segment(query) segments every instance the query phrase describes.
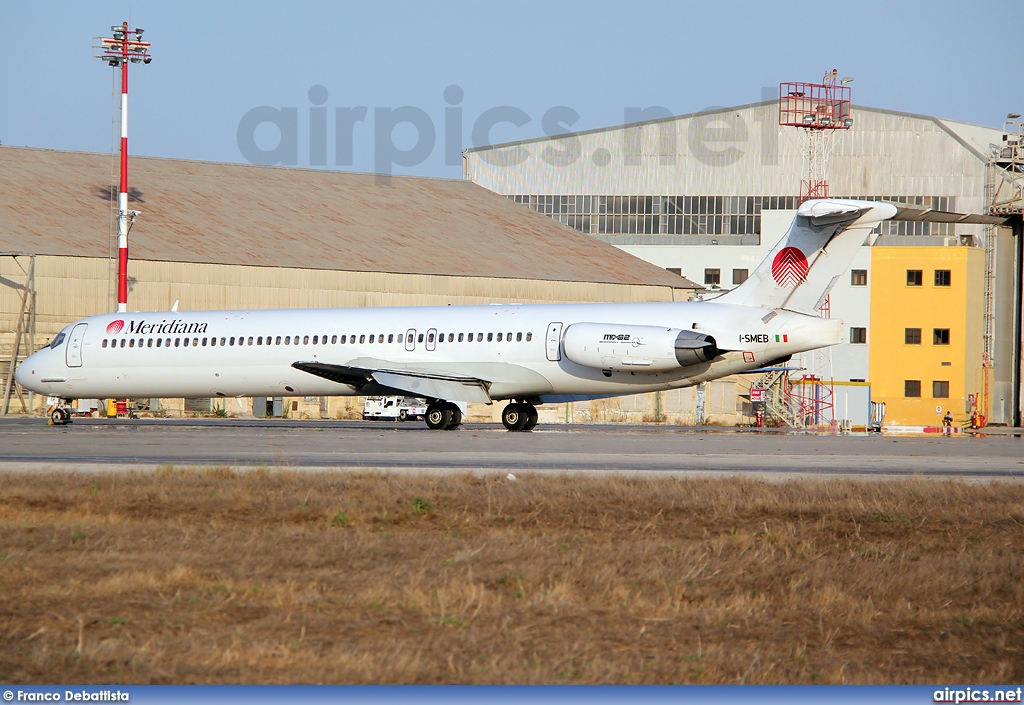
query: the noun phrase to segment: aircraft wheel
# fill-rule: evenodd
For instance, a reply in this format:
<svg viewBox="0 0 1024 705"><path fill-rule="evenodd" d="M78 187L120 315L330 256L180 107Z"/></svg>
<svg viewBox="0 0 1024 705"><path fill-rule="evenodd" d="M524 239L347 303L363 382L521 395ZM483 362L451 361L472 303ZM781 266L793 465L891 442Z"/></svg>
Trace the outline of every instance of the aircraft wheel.
<svg viewBox="0 0 1024 705"><path fill-rule="evenodd" d="M425 417L426 426L432 430L446 429L451 421L451 410L444 404L433 404L428 407Z"/></svg>
<svg viewBox="0 0 1024 705"><path fill-rule="evenodd" d="M56 408L51 411L50 417L52 425L56 425L60 426L70 424L71 414L67 409L61 408Z"/></svg>
<svg viewBox="0 0 1024 705"><path fill-rule="evenodd" d="M455 404L450 402L445 405L450 413L450 419L448 423L445 427L445 430L454 430L461 425L463 417L461 409Z"/></svg>
<svg viewBox="0 0 1024 705"><path fill-rule="evenodd" d="M398 416L399 421L406 421L408 418L408 413L407 411L403 409L404 410L400 410L399 417Z"/></svg>
<svg viewBox="0 0 1024 705"><path fill-rule="evenodd" d="M539 419L539 414L535 406L531 404L525 404L526 410L526 422L522 428L523 431L532 431L537 426Z"/></svg>
<svg viewBox="0 0 1024 705"><path fill-rule="evenodd" d="M513 403L506 406L502 413L502 422L506 429L512 432L521 431L527 422L528 416L525 406L518 403Z"/></svg>

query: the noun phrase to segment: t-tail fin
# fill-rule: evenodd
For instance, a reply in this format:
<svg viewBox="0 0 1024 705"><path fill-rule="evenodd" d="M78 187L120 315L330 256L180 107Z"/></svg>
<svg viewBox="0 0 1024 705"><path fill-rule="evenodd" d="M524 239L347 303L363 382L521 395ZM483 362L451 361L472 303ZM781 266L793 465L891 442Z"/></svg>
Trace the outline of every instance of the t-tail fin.
<svg viewBox="0 0 1024 705"><path fill-rule="evenodd" d="M795 219L786 237L781 240L743 284L715 299L725 303L787 309L811 313L819 308L834 285L847 270L860 247L864 244L873 228L880 222L896 216L897 208L886 203L837 199L808 200L800 206Z"/></svg>

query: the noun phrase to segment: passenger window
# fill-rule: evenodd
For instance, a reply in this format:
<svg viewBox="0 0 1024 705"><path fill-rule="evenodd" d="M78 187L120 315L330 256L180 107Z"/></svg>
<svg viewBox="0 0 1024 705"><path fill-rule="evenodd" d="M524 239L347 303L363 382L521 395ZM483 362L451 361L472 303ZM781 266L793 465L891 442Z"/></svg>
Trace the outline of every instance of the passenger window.
<svg viewBox="0 0 1024 705"><path fill-rule="evenodd" d="M183 341L184 347L188 347L189 345L189 340L188 338L184 338Z"/></svg>
<svg viewBox="0 0 1024 705"><path fill-rule="evenodd" d="M373 334L372 333L369 337L369 343L374 343L375 341L376 336Z"/></svg>
<svg viewBox="0 0 1024 705"><path fill-rule="evenodd" d="M506 335L506 340L507 342L511 342L512 340L512 333L510 332L509 331Z"/></svg>
<svg viewBox="0 0 1024 705"><path fill-rule="evenodd" d="M366 337L365 335L360 335L359 338L359 342L360 344L365 343Z"/></svg>
<svg viewBox="0 0 1024 705"><path fill-rule="evenodd" d="M198 344L199 340L198 337L194 338L193 339L193 347L198 346Z"/></svg>
<svg viewBox="0 0 1024 705"><path fill-rule="evenodd" d="M130 348L134 348L135 339L130 339L129 342L129 346Z"/></svg>
<svg viewBox="0 0 1024 705"><path fill-rule="evenodd" d="M169 338L165 339L165 347L171 347L171 340L172 339Z"/></svg>
<svg viewBox="0 0 1024 705"><path fill-rule="evenodd" d="M257 344L258 346L263 344L263 338L264 337L260 336L258 337L257 338Z"/></svg>
<svg viewBox="0 0 1024 705"><path fill-rule="evenodd" d="M309 344L309 336L307 335L303 337L303 344L305 345Z"/></svg>
<svg viewBox="0 0 1024 705"><path fill-rule="evenodd" d="M337 344L338 340L338 336L336 335L332 335L331 338L331 344Z"/></svg>
<svg viewBox="0 0 1024 705"><path fill-rule="evenodd" d="M423 333L419 333L417 338L417 342L422 343L424 342L424 335Z"/></svg>
<svg viewBox="0 0 1024 705"><path fill-rule="evenodd" d="M516 337L516 342L521 342L522 340L522 332L517 332Z"/></svg>
<svg viewBox="0 0 1024 705"><path fill-rule="evenodd" d="M249 336L251 337L248 337L248 345L253 345L253 337Z"/></svg>
<svg viewBox="0 0 1024 705"><path fill-rule="evenodd" d="M217 339L218 338L214 337L210 339L210 346L216 346L217 344Z"/></svg>
<svg viewBox="0 0 1024 705"><path fill-rule="evenodd" d="M285 336L284 341L284 345L290 345L291 337L289 336Z"/></svg>
<svg viewBox="0 0 1024 705"><path fill-rule="evenodd" d="M151 338L147 339L147 347L150 347L150 349L153 345L153 340L154 339Z"/></svg>
<svg viewBox="0 0 1024 705"><path fill-rule="evenodd" d="M477 336L477 342L482 342L483 340L483 333L478 333Z"/></svg>
<svg viewBox="0 0 1024 705"><path fill-rule="evenodd" d="M162 339L156 339L156 347L161 347L162 341Z"/></svg>
<svg viewBox="0 0 1024 705"><path fill-rule="evenodd" d="M439 333L438 336L438 342L441 343L445 342L445 334L443 333Z"/></svg>
<svg viewBox="0 0 1024 705"><path fill-rule="evenodd" d="M431 333L428 335L427 342L432 343L433 343L435 338L433 333Z"/></svg>
<svg viewBox="0 0 1024 705"><path fill-rule="evenodd" d="M527 342L533 341L532 340L532 332L527 332L526 337Z"/></svg>
<svg viewBox="0 0 1024 705"><path fill-rule="evenodd" d="M208 338L204 337L202 340L202 346L206 347L208 343Z"/></svg>
<svg viewBox="0 0 1024 705"><path fill-rule="evenodd" d="M312 340L313 344L318 344L319 338L317 335L314 335Z"/></svg>
<svg viewBox="0 0 1024 705"><path fill-rule="evenodd" d="M404 334L398 334L397 337L397 343L403 343L404 341Z"/></svg>
<svg viewBox="0 0 1024 705"><path fill-rule="evenodd" d="M503 335L500 331L497 335L497 340L498 342L502 342L503 338Z"/></svg>
<svg viewBox="0 0 1024 705"><path fill-rule="evenodd" d="M235 344L235 337L230 337L229 342L230 346L234 346Z"/></svg>
<svg viewBox="0 0 1024 705"><path fill-rule="evenodd" d="M389 334L388 337L388 343L393 343L394 341L394 334Z"/></svg>
<svg viewBox="0 0 1024 705"><path fill-rule="evenodd" d="M101 347L103 348L107 348L108 346L108 341L107 339L103 339Z"/></svg>
<svg viewBox="0 0 1024 705"><path fill-rule="evenodd" d="M458 342L460 342L460 343L464 341L464 335L463 333L459 333L458 336Z"/></svg>
<svg viewBox="0 0 1024 705"><path fill-rule="evenodd" d="M174 341L174 345L175 347L179 347L180 345L180 338L175 338Z"/></svg>
<svg viewBox="0 0 1024 705"><path fill-rule="evenodd" d="M493 338L493 334L489 332L487 335L487 340L488 342L492 342Z"/></svg>
<svg viewBox="0 0 1024 705"><path fill-rule="evenodd" d="M282 340L281 336L277 336L275 339L275 345L280 345L282 344Z"/></svg>

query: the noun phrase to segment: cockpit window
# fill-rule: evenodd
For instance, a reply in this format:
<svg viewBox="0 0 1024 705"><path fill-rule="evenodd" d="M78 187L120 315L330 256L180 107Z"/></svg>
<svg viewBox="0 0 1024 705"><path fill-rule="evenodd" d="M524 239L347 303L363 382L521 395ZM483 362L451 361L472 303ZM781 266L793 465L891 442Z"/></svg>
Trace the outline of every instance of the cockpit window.
<svg viewBox="0 0 1024 705"><path fill-rule="evenodd" d="M49 345L49 348L54 349L60 346L67 336L64 332L60 332Z"/></svg>

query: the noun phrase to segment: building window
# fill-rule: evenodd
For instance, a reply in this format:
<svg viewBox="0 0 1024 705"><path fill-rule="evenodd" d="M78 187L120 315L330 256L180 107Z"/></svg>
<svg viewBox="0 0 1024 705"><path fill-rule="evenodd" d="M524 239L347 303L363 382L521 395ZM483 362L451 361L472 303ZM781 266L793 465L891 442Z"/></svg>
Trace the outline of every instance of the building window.
<svg viewBox="0 0 1024 705"><path fill-rule="evenodd" d="M707 285L720 285L721 281L720 268L705 268L704 283Z"/></svg>
<svg viewBox="0 0 1024 705"><path fill-rule="evenodd" d="M867 270L863 269L853 269L851 272L851 286L867 286Z"/></svg>
<svg viewBox="0 0 1024 705"><path fill-rule="evenodd" d="M938 287L947 287L951 286L951 270L935 270L934 275L934 285Z"/></svg>
<svg viewBox="0 0 1024 705"><path fill-rule="evenodd" d="M933 381L932 398L949 398L949 381Z"/></svg>
<svg viewBox="0 0 1024 705"><path fill-rule="evenodd" d="M921 345L921 337L922 329L918 328L905 328L905 345Z"/></svg>
<svg viewBox="0 0 1024 705"><path fill-rule="evenodd" d="M950 329L941 329L937 328L933 330L933 345L950 345Z"/></svg>
<svg viewBox="0 0 1024 705"><path fill-rule="evenodd" d="M905 380L905 389L904 396L907 398L921 398L921 380Z"/></svg>
<svg viewBox="0 0 1024 705"><path fill-rule="evenodd" d="M922 286L923 280L923 270L907 270L907 286Z"/></svg>
<svg viewBox="0 0 1024 705"><path fill-rule="evenodd" d="M866 344L867 340L866 327L850 327L850 336L849 340L851 344Z"/></svg>
<svg viewBox="0 0 1024 705"><path fill-rule="evenodd" d="M733 285L739 285L744 283L747 279L749 275L748 269L732 269L732 281Z"/></svg>

